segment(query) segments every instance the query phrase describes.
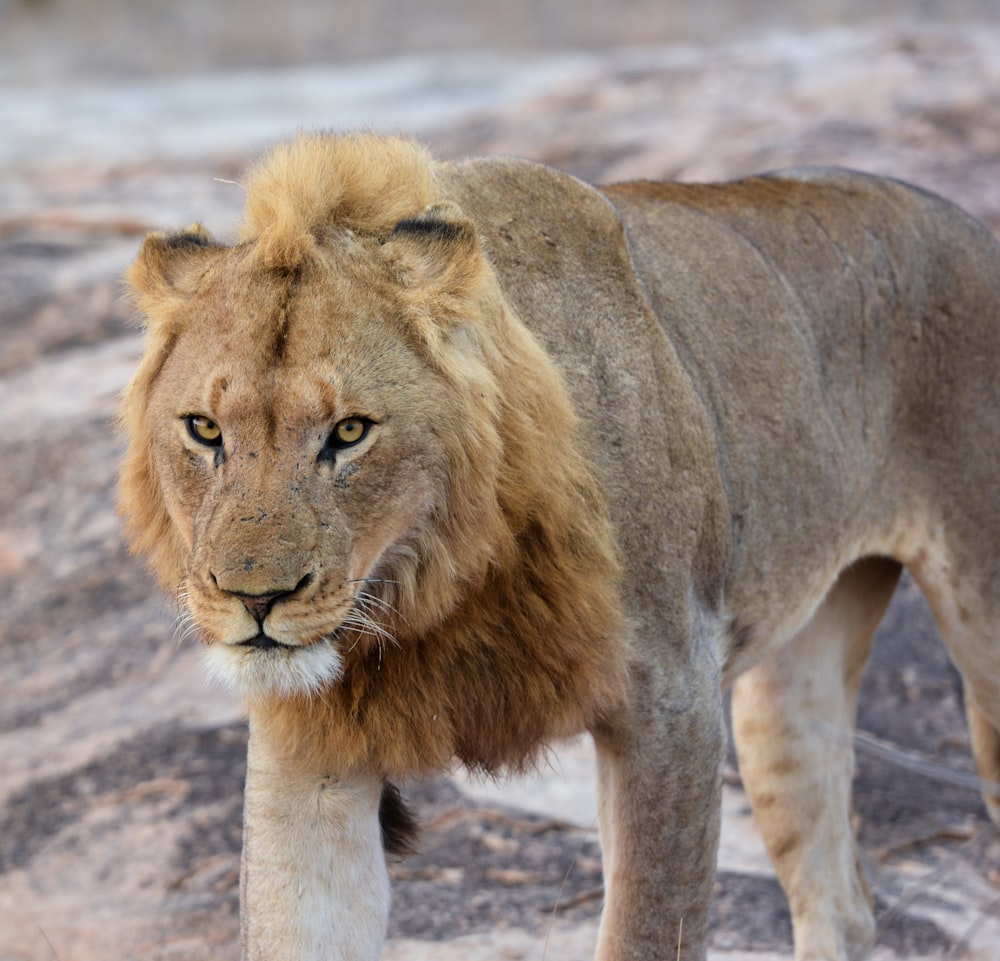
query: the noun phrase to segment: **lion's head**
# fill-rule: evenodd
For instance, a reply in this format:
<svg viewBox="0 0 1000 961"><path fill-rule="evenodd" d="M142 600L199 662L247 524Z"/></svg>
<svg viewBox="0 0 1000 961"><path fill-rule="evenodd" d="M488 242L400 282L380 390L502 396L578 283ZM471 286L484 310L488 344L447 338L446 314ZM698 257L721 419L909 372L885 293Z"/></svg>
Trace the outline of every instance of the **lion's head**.
<svg viewBox="0 0 1000 961"><path fill-rule="evenodd" d="M438 187L437 168L422 150L407 141L314 136L279 148L249 176L245 224L235 246L218 244L200 227L147 239L128 279L147 328L146 352L124 400L122 419L129 442L120 491L127 533L199 630L214 671L292 728L320 724L329 748L358 761L375 759L397 775L448 763L451 754L485 767L521 762L544 737L578 728L620 696L622 667L615 553L599 485L579 449L578 431L562 384L546 355L507 306L471 223Z"/></svg>

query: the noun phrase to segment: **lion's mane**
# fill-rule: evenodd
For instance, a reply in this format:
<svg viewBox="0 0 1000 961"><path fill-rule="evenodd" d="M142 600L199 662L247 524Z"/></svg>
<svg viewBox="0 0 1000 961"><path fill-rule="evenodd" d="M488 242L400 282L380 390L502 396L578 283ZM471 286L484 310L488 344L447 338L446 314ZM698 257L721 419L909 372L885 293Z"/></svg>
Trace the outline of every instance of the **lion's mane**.
<svg viewBox="0 0 1000 961"><path fill-rule="evenodd" d="M166 505L171 478L150 443L149 394L185 325L195 324L181 297L226 269L228 258L247 257L275 284L306 283L322 265L321 251L349 237L393 251L386 271L370 278L370 284L395 284L405 305L411 340L464 400L464 423L451 439L450 472L441 495L441 515L415 547L396 559L383 587L384 629L396 639L389 646L356 645L343 651L344 675L317 696L276 697L266 705L273 735L284 738L289 750L337 759L339 765L379 765L389 777L406 777L446 768L454 757L487 772L530 763L547 739L575 733L615 707L623 697L626 652L619 598L619 566L602 485L588 457L560 373L509 306L470 222L442 191L436 165L421 148L405 140L313 135L276 148L246 180L246 213L236 246L217 245L200 227L176 236L151 235L128 277L147 326L146 354L123 402L122 423L129 443L121 483L121 509L134 549L148 555L162 583L176 592L185 579L189 552ZM474 351L447 335L460 321L473 332Z"/></svg>

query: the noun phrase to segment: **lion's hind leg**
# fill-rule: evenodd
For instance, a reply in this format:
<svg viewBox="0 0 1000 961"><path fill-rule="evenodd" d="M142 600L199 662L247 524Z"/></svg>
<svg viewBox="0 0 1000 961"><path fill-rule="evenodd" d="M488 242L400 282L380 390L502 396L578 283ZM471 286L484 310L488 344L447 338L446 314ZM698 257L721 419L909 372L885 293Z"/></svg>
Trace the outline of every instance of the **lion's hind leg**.
<svg viewBox="0 0 1000 961"><path fill-rule="evenodd" d="M869 896L860 867L850 819L850 794L854 765L852 737L858 687L873 635L890 601L902 567L888 558L865 558L844 571L807 625L789 642L738 679L733 690L733 724L742 777L769 852L792 909L796 961L853 961L867 956L875 931Z"/></svg>
<svg viewBox="0 0 1000 961"><path fill-rule="evenodd" d="M991 820L1000 828L1000 612L994 578L976 576L972 570L959 574L965 566L954 562L953 553L938 548L924 552L910 567L911 573L926 597L940 632L963 679L965 708L971 744L979 776L984 781L983 800Z"/></svg>
<svg viewBox="0 0 1000 961"><path fill-rule="evenodd" d="M982 795L987 812L995 825L1000 828L1000 733L996 722L980 709L974 699L975 695L967 683L966 694L966 712L971 742L979 776L984 783Z"/></svg>

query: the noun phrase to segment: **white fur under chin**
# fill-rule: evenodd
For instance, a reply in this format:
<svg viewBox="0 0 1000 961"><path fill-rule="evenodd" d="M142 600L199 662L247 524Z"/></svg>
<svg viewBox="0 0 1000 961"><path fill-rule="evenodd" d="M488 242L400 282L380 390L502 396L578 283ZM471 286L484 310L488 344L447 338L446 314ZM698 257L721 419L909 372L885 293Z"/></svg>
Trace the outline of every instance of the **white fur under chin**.
<svg viewBox="0 0 1000 961"><path fill-rule="evenodd" d="M326 686L340 679L343 669L342 658L330 642L325 640L304 646L291 648L282 647L263 650L255 648L217 643L209 645L205 650L204 663L211 678L247 698L274 697L288 697L295 694L316 695Z"/></svg>

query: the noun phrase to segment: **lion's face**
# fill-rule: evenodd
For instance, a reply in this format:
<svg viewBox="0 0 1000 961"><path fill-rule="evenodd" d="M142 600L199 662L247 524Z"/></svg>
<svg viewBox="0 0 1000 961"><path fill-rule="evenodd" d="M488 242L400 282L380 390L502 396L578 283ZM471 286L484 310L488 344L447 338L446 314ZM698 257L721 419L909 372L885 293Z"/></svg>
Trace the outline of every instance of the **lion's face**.
<svg viewBox="0 0 1000 961"><path fill-rule="evenodd" d="M453 445L469 431L467 399L435 364L413 327L422 308L406 300L397 267L377 243L365 244L345 234L287 276L261 269L248 248L203 248L207 266L192 295L172 305L177 335L149 392L146 413L157 485L184 554L180 601L207 645L212 671L249 696L314 691L338 677L346 651L391 643L420 613L405 614L407 585L418 580L450 523L449 486L456 473Z"/></svg>

